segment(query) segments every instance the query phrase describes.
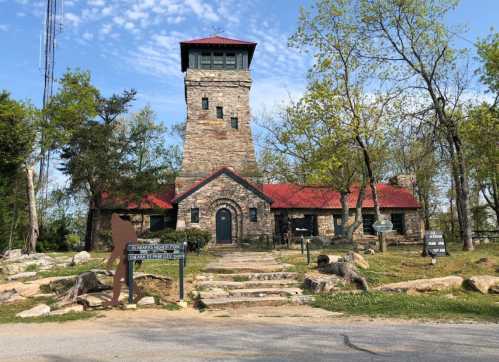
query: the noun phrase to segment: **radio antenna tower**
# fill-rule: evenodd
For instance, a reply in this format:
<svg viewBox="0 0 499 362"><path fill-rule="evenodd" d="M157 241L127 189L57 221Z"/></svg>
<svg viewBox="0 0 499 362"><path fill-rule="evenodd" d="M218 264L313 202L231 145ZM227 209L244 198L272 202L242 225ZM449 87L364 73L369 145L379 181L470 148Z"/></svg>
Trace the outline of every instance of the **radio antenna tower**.
<svg viewBox="0 0 499 362"><path fill-rule="evenodd" d="M47 4L43 28L43 55L41 50L40 59L43 59L44 86L43 97L43 111L47 107L53 94L54 76L55 51L56 45L56 35L62 31L63 21L64 16L63 11L63 0L47 0ZM46 206L48 197L48 181L50 161L50 147L45 144L46 140L43 133L41 137L42 141L40 163L40 167L38 188L44 193L44 206ZM44 114L44 122L50 121ZM46 209L43 206L42 210Z"/></svg>

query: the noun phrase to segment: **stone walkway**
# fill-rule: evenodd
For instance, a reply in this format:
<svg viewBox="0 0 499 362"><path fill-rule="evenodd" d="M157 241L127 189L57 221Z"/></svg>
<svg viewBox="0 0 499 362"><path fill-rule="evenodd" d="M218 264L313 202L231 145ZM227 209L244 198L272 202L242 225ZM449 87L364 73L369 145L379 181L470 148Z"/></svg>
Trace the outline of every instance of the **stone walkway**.
<svg viewBox="0 0 499 362"><path fill-rule="evenodd" d="M309 298L302 295L301 283L297 279L297 273L286 271L290 265L279 263L270 252L227 252L222 254L220 258L208 265L196 279L194 297L198 300L201 307L212 309L220 309L247 306L277 306L291 303L302 304Z"/></svg>

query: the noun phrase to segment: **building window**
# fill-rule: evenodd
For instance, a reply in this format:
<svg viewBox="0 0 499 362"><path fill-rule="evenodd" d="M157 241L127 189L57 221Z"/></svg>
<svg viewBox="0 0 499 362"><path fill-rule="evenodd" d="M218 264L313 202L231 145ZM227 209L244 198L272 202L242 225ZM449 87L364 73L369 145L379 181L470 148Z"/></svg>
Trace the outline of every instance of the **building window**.
<svg viewBox="0 0 499 362"><path fill-rule="evenodd" d="M231 117L231 127L234 129L238 129L238 118L236 117Z"/></svg>
<svg viewBox="0 0 499 362"><path fill-rule="evenodd" d="M209 101L207 97L203 97L202 100L202 109L204 110L208 110L209 108Z"/></svg>
<svg viewBox="0 0 499 362"><path fill-rule="evenodd" d="M223 69L224 67L224 57L223 53L217 52L214 53L213 62L213 69Z"/></svg>
<svg viewBox="0 0 499 362"><path fill-rule="evenodd" d="M363 218L363 233L369 235L376 235L376 233L373 227L373 225L375 221L375 215L373 214L367 214L362 216Z"/></svg>
<svg viewBox="0 0 499 362"><path fill-rule="evenodd" d="M199 223L199 208L191 208L191 223Z"/></svg>
<svg viewBox="0 0 499 362"><path fill-rule="evenodd" d="M251 208L249 209L250 221L253 222L257 222L258 220L257 208Z"/></svg>
<svg viewBox="0 0 499 362"><path fill-rule="evenodd" d="M226 69L236 69L236 54L234 53L226 53L225 63L226 67Z"/></svg>
<svg viewBox="0 0 499 362"><path fill-rule="evenodd" d="M163 215L150 215L150 231L157 231L161 230L165 228L165 219Z"/></svg>
<svg viewBox="0 0 499 362"><path fill-rule="evenodd" d="M391 221L393 225L393 230L397 232L398 234L403 235L405 234L405 229L404 214L402 213L392 213L391 216Z"/></svg>
<svg viewBox="0 0 499 362"><path fill-rule="evenodd" d="M210 69L211 67L211 53L207 52L209 53L202 53L201 56L201 68L204 69Z"/></svg>
<svg viewBox="0 0 499 362"><path fill-rule="evenodd" d="M216 110L217 118L219 119L223 119L223 107L219 106L217 108L216 106Z"/></svg>

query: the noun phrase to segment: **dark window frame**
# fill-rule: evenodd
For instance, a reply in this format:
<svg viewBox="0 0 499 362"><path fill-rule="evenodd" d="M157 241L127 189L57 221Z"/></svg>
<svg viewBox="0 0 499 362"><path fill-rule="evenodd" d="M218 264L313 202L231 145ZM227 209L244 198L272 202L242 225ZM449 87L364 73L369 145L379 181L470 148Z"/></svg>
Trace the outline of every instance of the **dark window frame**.
<svg viewBox="0 0 499 362"><path fill-rule="evenodd" d="M223 115L223 106L217 106L216 109L216 115L218 119L222 119L224 118Z"/></svg>
<svg viewBox="0 0 499 362"><path fill-rule="evenodd" d="M237 63L236 54L235 52L226 52L225 55L225 69L229 69L229 70L238 68L237 67ZM229 61L230 59L230 63Z"/></svg>
<svg viewBox="0 0 499 362"><path fill-rule="evenodd" d="M209 98L207 97L202 97L202 109L204 110L208 110L209 108Z"/></svg>
<svg viewBox="0 0 499 362"><path fill-rule="evenodd" d="M405 213L401 212L395 212L390 214L390 219L393 225L393 230L398 232L397 233L401 235L405 235L406 231L405 222ZM401 218L400 220L396 220L397 218Z"/></svg>
<svg viewBox="0 0 499 362"><path fill-rule="evenodd" d="M258 209L256 207L252 207L250 208L249 209L249 217L251 222L258 222Z"/></svg>
<svg viewBox="0 0 499 362"><path fill-rule="evenodd" d="M237 129L235 130L239 129L238 117L231 117L231 128L233 129Z"/></svg>
<svg viewBox="0 0 499 362"><path fill-rule="evenodd" d="M375 235L377 234L373 227L372 226L376 221L376 215L374 214L363 214L363 218L362 222L363 232L364 235ZM370 220L369 221L369 222L366 221Z"/></svg>
<svg viewBox="0 0 499 362"><path fill-rule="evenodd" d="M191 208L191 223L199 223L199 217L200 215L199 208Z"/></svg>
<svg viewBox="0 0 499 362"><path fill-rule="evenodd" d="M151 232L158 231L165 229L165 217L164 215L154 214L149 216L149 229ZM153 221L154 218L157 221ZM158 223L158 219L160 220Z"/></svg>
<svg viewBox="0 0 499 362"><path fill-rule="evenodd" d="M210 52L202 52L201 55L200 65L200 69L212 69L212 64L213 62L212 57L212 53ZM208 58L206 58L207 56ZM206 60L208 59L208 61Z"/></svg>
<svg viewBox="0 0 499 362"><path fill-rule="evenodd" d="M225 68L225 53L223 52L213 52L212 55L212 69L220 70Z"/></svg>

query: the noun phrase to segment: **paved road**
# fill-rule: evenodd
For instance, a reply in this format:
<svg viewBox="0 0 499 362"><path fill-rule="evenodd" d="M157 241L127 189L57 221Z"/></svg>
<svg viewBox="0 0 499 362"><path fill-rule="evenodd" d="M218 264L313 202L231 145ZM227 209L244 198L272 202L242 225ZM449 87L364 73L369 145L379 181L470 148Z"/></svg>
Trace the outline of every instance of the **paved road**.
<svg viewBox="0 0 499 362"><path fill-rule="evenodd" d="M391 322L326 318L260 318L228 318L223 314L213 317L160 311L147 314L138 311L111 315L104 318L60 324L21 324L0 326L0 361L51 361L55 362L78 361L86 362L101 361L196 361L200 360L249 361L499 361L499 326L490 324L435 324Z"/></svg>

